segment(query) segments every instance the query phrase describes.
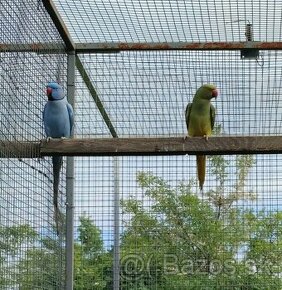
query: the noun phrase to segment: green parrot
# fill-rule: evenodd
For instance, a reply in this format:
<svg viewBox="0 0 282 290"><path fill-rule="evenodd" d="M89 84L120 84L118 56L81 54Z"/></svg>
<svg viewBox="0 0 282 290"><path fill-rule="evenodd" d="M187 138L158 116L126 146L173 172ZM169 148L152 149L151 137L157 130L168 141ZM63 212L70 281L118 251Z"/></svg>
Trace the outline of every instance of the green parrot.
<svg viewBox="0 0 282 290"><path fill-rule="evenodd" d="M192 137L201 136L205 137L207 141L209 136L210 136L212 132L214 126L215 120L215 110L214 106L210 102L212 98L216 98L218 95L218 91L215 85L211 84L204 84L197 90L192 102L187 105L185 113L186 125L187 125L188 135ZM203 185L205 180L206 162L206 155L197 155L197 172L200 190L203 191Z"/></svg>

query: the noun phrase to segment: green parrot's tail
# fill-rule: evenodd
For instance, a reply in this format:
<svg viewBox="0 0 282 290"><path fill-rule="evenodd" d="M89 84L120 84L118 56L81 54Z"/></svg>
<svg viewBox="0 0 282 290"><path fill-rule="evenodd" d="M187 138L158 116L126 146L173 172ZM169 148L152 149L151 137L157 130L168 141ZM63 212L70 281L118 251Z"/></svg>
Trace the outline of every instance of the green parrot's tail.
<svg viewBox="0 0 282 290"><path fill-rule="evenodd" d="M197 155L197 171L198 175L199 185L201 192L203 189L203 185L205 181L206 162L206 156L204 155Z"/></svg>

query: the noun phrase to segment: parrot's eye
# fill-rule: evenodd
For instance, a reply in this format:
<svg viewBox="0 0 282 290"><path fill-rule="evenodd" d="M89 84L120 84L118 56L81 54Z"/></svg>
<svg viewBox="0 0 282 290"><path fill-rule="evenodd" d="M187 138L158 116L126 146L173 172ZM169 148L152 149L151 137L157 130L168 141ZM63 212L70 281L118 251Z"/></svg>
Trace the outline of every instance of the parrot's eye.
<svg viewBox="0 0 282 290"><path fill-rule="evenodd" d="M215 88L212 92L212 97L216 98L218 95L218 90L216 89Z"/></svg>

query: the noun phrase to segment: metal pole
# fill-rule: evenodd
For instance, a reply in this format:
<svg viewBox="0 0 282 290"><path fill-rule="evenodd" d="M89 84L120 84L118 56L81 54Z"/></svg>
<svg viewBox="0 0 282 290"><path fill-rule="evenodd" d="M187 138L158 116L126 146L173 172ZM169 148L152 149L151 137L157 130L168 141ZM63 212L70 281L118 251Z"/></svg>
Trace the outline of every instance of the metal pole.
<svg viewBox="0 0 282 290"><path fill-rule="evenodd" d="M53 0L42 0L44 6L49 15L58 31L66 46L67 51L69 51L71 52L75 50L75 45L68 30L61 17L55 5Z"/></svg>
<svg viewBox="0 0 282 290"><path fill-rule="evenodd" d="M74 233L74 198L73 199L74 191L74 157L67 157L66 180L66 290L73 290L74 254L74 239L73 241ZM68 54L67 71L67 90L68 102L74 107L75 81L75 52L73 51Z"/></svg>
<svg viewBox="0 0 282 290"><path fill-rule="evenodd" d="M113 268L113 289L115 290L119 290L120 286L120 206L119 185L119 161L117 156L113 157L114 173L114 247Z"/></svg>

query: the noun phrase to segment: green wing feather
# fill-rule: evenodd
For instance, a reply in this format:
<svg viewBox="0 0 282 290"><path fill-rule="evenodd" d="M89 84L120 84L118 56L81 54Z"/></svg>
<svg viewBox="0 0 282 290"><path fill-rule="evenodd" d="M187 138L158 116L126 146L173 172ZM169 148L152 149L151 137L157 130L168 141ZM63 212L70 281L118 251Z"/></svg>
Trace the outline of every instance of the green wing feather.
<svg viewBox="0 0 282 290"><path fill-rule="evenodd" d="M185 111L185 118L187 127L187 131L189 127L190 115L192 107L192 103L188 103L188 104Z"/></svg>
<svg viewBox="0 0 282 290"><path fill-rule="evenodd" d="M214 106L211 104L210 107L210 111L211 125L211 129L213 130L215 122L215 114L216 114Z"/></svg>

